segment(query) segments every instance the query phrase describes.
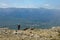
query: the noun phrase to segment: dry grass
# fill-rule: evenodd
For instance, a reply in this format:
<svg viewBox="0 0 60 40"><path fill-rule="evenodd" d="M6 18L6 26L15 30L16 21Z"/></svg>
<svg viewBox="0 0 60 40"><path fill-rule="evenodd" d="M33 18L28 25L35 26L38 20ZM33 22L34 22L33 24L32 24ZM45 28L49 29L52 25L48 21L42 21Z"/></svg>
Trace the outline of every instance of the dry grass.
<svg viewBox="0 0 60 40"><path fill-rule="evenodd" d="M6 31L6 29L2 30L0 30L0 40L60 40L60 27L56 27L58 28L48 29L37 29L31 30L29 29L25 31L23 30L19 30L16 32L15 30L11 30L7 29Z"/></svg>

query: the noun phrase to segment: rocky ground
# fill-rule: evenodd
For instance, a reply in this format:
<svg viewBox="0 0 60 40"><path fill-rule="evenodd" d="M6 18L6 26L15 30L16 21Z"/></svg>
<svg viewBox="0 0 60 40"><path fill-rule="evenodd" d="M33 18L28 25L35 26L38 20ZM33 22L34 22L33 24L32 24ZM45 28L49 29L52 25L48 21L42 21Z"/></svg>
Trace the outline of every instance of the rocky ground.
<svg viewBox="0 0 60 40"><path fill-rule="evenodd" d="M16 30L18 31L14 30L11 30L7 28L3 29L5 28L0 28L0 40L60 40L60 27L52 27L54 28L46 29L38 29L30 30L32 29L24 30Z"/></svg>

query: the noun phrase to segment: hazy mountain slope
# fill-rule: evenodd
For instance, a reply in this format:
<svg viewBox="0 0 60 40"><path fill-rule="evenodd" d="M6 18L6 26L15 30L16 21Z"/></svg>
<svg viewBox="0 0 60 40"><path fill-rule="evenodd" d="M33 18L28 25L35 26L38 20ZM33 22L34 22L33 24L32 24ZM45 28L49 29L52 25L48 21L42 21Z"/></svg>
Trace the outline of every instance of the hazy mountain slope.
<svg viewBox="0 0 60 40"><path fill-rule="evenodd" d="M55 10L57 9L53 10L55 9L46 9L42 8L38 9L30 8L32 9L28 8L0 8L0 25L7 25L7 26L11 25L20 24L24 27L25 25L27 28L27 25L30 26L34 25L38 27L38 28L41 27L42 28L50 26L59 26L60 24L60 10Z"/></svg>

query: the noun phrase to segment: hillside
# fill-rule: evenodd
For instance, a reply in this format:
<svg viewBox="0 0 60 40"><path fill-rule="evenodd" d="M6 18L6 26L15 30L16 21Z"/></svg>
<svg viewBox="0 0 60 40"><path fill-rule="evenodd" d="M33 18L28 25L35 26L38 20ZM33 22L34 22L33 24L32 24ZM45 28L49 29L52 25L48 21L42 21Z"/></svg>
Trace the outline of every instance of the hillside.
<svg viewBox="0 0 60 40"><path fill-rule="evenodd" d="M36 28L49 28L53 26L60 26L60 10L56 9L49 9L39 8L41 9L35 8L0 8L0 26L7 26L11 28L16 28L14 26L18 25L16 24L21 24L22 28L27 27L31 27L29 26L33 27L32 26Z"/></svg>
<svg viewBox="0 0 60 40"><path fill-rule="evenodd" d="M0 40L60 40L60 27L53 27L49 29L38 29L30 30L32 29L24 30L19 30L15 31L17 30L12 30L4 28L0 28Z"/></svg>

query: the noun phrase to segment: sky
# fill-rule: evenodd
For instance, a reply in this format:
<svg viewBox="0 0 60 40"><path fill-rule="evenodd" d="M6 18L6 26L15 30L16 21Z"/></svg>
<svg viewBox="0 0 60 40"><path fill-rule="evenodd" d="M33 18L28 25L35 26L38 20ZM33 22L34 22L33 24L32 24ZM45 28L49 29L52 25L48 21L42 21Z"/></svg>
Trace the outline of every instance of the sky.
<svg viewBox="0 0 60 40"><path fill-rule="evenodd" d="M9 7L18 8L42 8L55 9L60 9L60 0L0 0L0 8L11 8Z"/></svg>

